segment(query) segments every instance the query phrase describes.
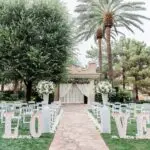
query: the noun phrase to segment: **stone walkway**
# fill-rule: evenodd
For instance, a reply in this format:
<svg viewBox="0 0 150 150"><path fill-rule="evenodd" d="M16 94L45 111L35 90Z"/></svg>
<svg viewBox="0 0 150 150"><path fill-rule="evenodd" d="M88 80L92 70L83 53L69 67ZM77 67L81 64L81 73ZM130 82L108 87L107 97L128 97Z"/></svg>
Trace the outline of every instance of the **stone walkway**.
<svg viewBox="0 0 150 150"><path fill-rule="evenodd" d="M108 150L108 148L100 135L100 134L96 129L93 123L88 116L87 112L86 111L86 106L84 105L67 105L63 107L64 112L58 128L55 135L54 139L49 149L50 150Z"/></svg>

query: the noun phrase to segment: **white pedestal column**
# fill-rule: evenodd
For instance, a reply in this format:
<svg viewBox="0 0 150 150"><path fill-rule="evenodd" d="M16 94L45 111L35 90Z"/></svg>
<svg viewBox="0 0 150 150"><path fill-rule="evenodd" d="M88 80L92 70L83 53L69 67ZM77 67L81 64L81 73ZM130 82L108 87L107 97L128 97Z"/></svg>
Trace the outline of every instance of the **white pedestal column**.
<svg viewBox="0 0 150 150"><path fill-rule="evenodd" d="M44 101L43 102L44 104L42 108L42 119L43 125L42 123L43 127L42 133L46 133L50 132L50 118L51 120L49 105L48 107L49 98L49 94L43 94L43 99Z"/></svg>
<svg viewBox="0 0 150 150"><path fill-rule="evenodd" d="M102 133L111 133L111 119L110 110L108 106L104 105L102 109L101 110L101 115L100 113L101 117L101 123Z"/></svg>
<svg viewBox="0 0 150 150"><path fill-rule="evenodd" d="M102 94L103 105L106 105L108 102L108 94Z"/></svg>
<svg viewBox="0 0 150 150"><path fill-rule="evenodd" d="M49 100L49 94L43 94L43 99L44 101L43 102L48 104Z"/></svg>
<svg viewBox="0 0 150 150"><path fill-rule="evenodd" d="M48 105L45 105L42 109L42 122L43 128L42 133L49 133L50 131L50 123L51 115L50 110Z"/></svg>

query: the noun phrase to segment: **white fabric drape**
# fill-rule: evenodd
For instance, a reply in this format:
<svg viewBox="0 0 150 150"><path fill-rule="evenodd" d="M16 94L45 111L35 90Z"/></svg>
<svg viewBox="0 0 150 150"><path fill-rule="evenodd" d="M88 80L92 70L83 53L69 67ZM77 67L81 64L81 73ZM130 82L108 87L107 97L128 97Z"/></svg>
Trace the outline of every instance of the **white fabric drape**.
<svg viewBox="0 0 150 150"><path fill-rule="evenodd" d="M94 80L92 80L91 82L90 80L89 89L89 97L88 104L89 104L95 101L95 89Z"/></svg>
<svg viewBox="0 0 150 150"><path fill-rule="evenodd" d="M60 93L59 91L60 101L63 103L84 103L83 97L84 98L82 95L84 95L88 97L88 102L90 105L90 102L93 102L95 98L94 83L94 81L91 81L90 84L78 84L74 85L70 84L60 84L60 90L59 88Z"/></svg>
<svg viewBox="0 0 150 150"><path fill-rule="evenodd" d="M72 86L72 84L60 84L60 90L59 95L60 93L60 98L62 98L68 93Z"/></svg>
<svg viewBox="0 0 150 150"><path fill-rule="evenodd" d="M87 84L76 84L79 89L83 95L84 95L88 97L89 97L89 85Z"/></svg>
<svg viewBox="0 0 150 150"><path fill-rule="evenodd" d="M62 103L63 102L64 103L73 103L71 104L76 103L84 103L84 96L76 85L73 84L71 88L68 93L67 93L63 99Z"/></svg>

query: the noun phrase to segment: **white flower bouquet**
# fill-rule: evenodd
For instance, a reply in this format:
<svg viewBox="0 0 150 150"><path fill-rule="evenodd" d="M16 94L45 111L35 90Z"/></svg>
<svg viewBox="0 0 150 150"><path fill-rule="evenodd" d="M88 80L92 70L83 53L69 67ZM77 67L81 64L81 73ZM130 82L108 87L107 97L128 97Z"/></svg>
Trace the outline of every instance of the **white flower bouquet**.
<svg viewBox="0 0 150 150"><path fill-rule="evenodd" d="M45 95L50 94L54 92L54 86L53 82L45 81L40 81L36 87L38 93L41 94L47 94Z"/></svg>
<svg viewBox="0 0 150 150"><path fill-rule="evenodd" d="M113 89L111 84L107 81L101 81L103 82L99 82L96 88L96 92L99 93L103 94L107 94L111 92L112 92Z"/></svg>

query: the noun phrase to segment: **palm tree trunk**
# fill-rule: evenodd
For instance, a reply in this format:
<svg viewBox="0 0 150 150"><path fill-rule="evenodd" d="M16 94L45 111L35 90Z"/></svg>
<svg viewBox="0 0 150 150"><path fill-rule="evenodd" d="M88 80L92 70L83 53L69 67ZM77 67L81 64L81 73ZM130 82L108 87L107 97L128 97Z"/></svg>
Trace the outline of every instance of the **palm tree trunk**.
<svg viewBox="0 0 150 150"><path fill-rule="evenodd" d="M111 44L110 40L111 34L111 27L107 26L109 27L106 27L106 37L107 51L108 62L109 74L108 73L110 81L113 82L113 73L112 60Z"/></svg>
<svg viewBox="0 0 150 150"><path fill-rule="evenodd" d="M102 38L98 39L99 51L99 68L101 75L102 73L102 39L100 39ZM101 80L101 76L100 74L100 78Z"/></svg>

